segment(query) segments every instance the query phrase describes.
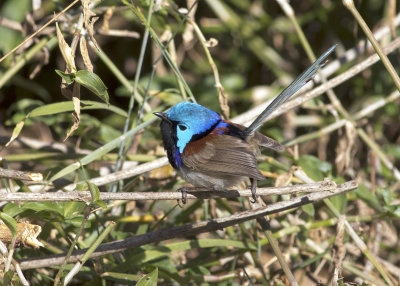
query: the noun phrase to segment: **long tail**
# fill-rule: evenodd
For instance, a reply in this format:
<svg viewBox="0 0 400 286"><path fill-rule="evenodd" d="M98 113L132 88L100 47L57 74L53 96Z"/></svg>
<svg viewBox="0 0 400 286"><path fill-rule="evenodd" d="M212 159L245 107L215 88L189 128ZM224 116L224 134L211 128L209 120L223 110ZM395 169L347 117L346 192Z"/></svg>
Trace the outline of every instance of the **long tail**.
<svg viewBox="0 0 400 286"><path fill-rule="evenodd" d="M263 123L266 118L278 107L282 104L293 95L302 87L309 81L311 80L319 69L324 66L325 62L324 61L328 56L335 49L337 45L334 45L322 55L306 70L299 76L285 89L275 98L272 102L254 121L250 126L246 128L244 132L246 136L257 130Z"/></svg>

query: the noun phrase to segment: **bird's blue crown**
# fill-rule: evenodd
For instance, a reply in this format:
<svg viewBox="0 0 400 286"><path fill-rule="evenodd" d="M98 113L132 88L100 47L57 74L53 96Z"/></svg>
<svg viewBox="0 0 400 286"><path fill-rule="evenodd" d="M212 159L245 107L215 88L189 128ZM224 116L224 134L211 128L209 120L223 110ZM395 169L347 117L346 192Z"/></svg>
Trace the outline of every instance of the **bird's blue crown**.
<svg viewBox="0 0 400 286"><path fill-rule="evenodd" d="M177 146L181 154L187 143L191 140L194 135L198 135L208 131L219 122L222 120L219 114L200 105L195 103L185 102L181 102L170 109L167 113L168 118L172 121L177 122Z"/></svg>

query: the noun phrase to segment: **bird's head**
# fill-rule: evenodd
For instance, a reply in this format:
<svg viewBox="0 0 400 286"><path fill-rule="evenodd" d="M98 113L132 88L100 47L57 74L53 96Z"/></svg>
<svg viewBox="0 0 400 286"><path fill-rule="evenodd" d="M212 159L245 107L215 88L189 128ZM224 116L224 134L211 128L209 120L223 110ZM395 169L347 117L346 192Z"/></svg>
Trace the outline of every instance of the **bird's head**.
<svg viewBox="0 0 400 286"><path fill-rule="evenodd" d="M168 151L174 144L181 154L187 143L203 136L209 133L212 128L219 122L222 120L219 114L195 103L185 102L181 102L170 109L167 113L157 112L154 114L162 119L160 126L165 147Z"/></svg>

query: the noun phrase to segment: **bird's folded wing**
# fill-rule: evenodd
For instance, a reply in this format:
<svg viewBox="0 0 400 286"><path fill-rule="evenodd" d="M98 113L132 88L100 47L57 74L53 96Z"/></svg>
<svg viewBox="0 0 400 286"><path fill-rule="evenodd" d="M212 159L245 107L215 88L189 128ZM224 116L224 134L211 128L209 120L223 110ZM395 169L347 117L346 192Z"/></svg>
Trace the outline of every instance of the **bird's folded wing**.
<svg viewBox="0 0 400 286"><path fill-rule="evenodd" d="M273 139L262 134L258 132L255 132L253 136L254 136L258 145L261 146L266 147L273 150L278 151L283 151L284 149L284 148L280 143Z"/></svg>
<svg viewBox="0 0 400 286"><path fill-rule="evenodd" d="M254 140L257 145L271 149L277 151L282 151L285 149L284 148L279 142L258 132L253 132L255 133L249 136L253 138L247 139L249 141ZM244 132L246 128L245 126L235 123L230 122L230 124L236 127L242 131Z"/></svg>
<svg viewBox="0 0 400 286"><path fill-rule="evenodd" d="M244 176L261 180L265 178L259 171L257 165L257 160L251 146L241 139L226 135L214 135L207 138L208 140L190 142L186 147L188 151L183 153L181 157L184 165L193 170L201 172L205 172L217 176Z"/></svg>

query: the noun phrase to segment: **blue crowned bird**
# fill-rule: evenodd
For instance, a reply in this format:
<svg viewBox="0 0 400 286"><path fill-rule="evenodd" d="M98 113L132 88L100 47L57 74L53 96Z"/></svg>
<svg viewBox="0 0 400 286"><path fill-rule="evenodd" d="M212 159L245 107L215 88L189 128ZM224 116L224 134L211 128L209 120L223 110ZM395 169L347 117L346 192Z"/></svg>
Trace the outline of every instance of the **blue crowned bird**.
<svg viewBox="0 0 400 286"><path fill-rule="evenodd" d="M182 102L174 106L167 112L156 112L155 115L161 118L160 125L163 143L170 163L186 181L197 187L209 188L215 190L222 190L236 185L246 178L250 178L252 195L254 202L257 198L256 189L258 180L265 179L257 167L257 157L260 153L259 146L266 147L278 151L283 150L283 146L276 141L256 131L270 114L309 81L324 64L324 61L336 46L332 46L305 71L274 99L271 103L255 120L248 128L244 126L222 119L219 114L198 104L189 102ZM186 201L186 193L183 193L183 201Z"/></svg>

